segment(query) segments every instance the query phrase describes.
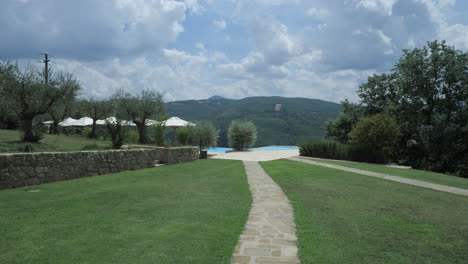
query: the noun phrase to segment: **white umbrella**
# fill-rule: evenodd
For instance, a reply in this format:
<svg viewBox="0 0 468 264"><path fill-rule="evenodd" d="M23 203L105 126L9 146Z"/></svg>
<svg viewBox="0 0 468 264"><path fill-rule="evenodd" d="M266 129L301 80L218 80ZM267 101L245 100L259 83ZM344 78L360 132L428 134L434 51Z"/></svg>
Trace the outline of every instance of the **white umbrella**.
<svg viewBox="0 0 468 264"><path fill-rule="evenodd" d="M106 123L107 122L111 124L116 124L117 122L117 121L116 117L110 117L103 120L97 120L97 122L96 123L100 125L105 125ZM133 122L124 120L122 122L123 125L130 126L136 126Z"/></svg>
<svg viewBox="0 0 468 264"><path fill-rule="evenodd" d="M73 123L77 121L77 120L69 117L63 120L63 121L59 123L59 126L73 126Z"/></svg>
<svg viewBox="0 0 468 264"><path fill-rule="evenodd" d="M194 125L194 124L187 121L183 120L178 117L172 117L164 121L166 127L170 127L174 129L174 143L176 140L176 129L180 127L184 127L192 125Z"/></svg>
<svg viewBox="0 0 468 264"><path fill-rule="evenodd" d="M71 125L74 126L89 126L93 124L93 119L88 117L83 117L73 122L71 122Z"/></svg>

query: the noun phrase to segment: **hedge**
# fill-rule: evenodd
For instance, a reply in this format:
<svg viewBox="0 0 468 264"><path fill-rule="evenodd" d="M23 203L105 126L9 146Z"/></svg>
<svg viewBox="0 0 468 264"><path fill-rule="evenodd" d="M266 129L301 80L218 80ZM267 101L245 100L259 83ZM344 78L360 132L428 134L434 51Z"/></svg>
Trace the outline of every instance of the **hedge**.
<svg viewBox="0 0 468 264"><path fill-rule="evenodd" d="M349 145L341 144L334 142L311 142L300 145L300 155L304 156L330 159L345 160L356 161L360 162L381 163L387 163L388 159L387 159L382 151L376 149L371 146L361 145Z"/></svg>

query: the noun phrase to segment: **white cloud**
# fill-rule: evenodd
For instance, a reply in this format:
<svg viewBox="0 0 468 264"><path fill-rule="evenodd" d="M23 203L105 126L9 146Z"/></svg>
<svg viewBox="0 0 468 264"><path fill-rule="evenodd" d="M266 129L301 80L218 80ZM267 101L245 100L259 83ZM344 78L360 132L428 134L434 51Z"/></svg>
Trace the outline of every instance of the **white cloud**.
<svg viewBox="0 0 468 264"><path fill-rule="evenodd" d="M376 12L380 12L389 16L393 15L392 14L392 9L393 5L399 0L354 0L355 4L355 6L359 8L363 8Z"/></svg>
<svg viewBox="0 0 468 264"><path fill-rule="evenodd" d="M226 24L225 20L223 19L219 19L221 20L214 20L213 23L216 29L220 31L225 30L227 25Z"/></svg>
<svg viewBox="0 0 468 264"><path fill-rule="evenodd" d="M206 10L198 1L199 0L184 0L184 2L188 9L190 13L190 14L194 14L199 15L203 14Z"/></svg>
<svg viewBox="0 0 468 264"><path fill-rule="evenodd" d="M137 0L93 1L73 1L45 0L22 3L15 1L7 1L3 3L0 12L0 56L9 56L22 58L35 56L45 50L58 57L74 59L88 60L107 59L111 57L137 56L148 52L157 53L170 43L174 42L183 31L182 23L185 19L186 5L181 2L170 0L157 0L153 1Z"/></svg>
<svg viewBox="0 0 468 264"><path fill-rule="evenodd" d="M442 31L440 35L442 39L447 40L448 44L453 45L458 49L464 49L465 51L468 50L468 25L457 24L453 24L455 25L447 26L444 31Z"/></svg>
<svg viewBox="0 0 468 264"><path fill-rule="evenodd" d="M307 15L319 20L323 20L327 18L330 14L330 11L326 9L322 8L311 8L307 11Z"/></svg>

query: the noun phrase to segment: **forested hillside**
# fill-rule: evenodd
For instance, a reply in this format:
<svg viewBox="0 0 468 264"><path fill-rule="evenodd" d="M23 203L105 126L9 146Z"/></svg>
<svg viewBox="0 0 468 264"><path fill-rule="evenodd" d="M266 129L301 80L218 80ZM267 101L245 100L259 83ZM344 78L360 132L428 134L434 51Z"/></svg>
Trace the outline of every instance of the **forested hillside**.
<svg viewBox="0 0 468 264"><path fill-rule="evenodd" d="M309 141L317 141L323 139L324 133L324 124L326 120L334 119L342 109L340 104L333 103L315 99L297 98L273 97L251 97L238 100L226 99L218 96L214 96L206 100L193 100L172 102L166 103L168 116L177 116L183 119L191 121L202 120L208 120L213 122L217 128L221 130L220 137L218 141L218 146L227 146L226 131L231 121L236 119L253 121L257 125L258 135L257 146L274 145L297 145Z"/></svg>

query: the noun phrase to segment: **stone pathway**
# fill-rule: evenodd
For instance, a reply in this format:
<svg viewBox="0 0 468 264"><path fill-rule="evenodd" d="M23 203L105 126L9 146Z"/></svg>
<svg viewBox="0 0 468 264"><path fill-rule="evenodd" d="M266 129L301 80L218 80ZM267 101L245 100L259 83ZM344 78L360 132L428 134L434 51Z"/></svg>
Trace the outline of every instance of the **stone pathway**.
<svg viewBox="0 0 468 264"><path fill-rule="evenodd" d="M305 158L306 157L290 157L289 160L297 161L320 166L351 172L373 177L380 178L393 181L407 184L431 189L441 191L452 193L460 195L468 196L468 190L460 188L452 187L444 185L436 184L423 181L406 178L395 176L363 170L337 165L320 162Z"/></svg>
<svg viewBox="0 0 468 264"><path fill-rule="evenodd" d="M297 240L292 206L290 204L288 199L277 184L269 177L261 167L258 162L252 161L244 161L250 187L253 198L253 203L250 211L248 220L244 230L240 237L238 244L232 257L232 264L295 264L300 263L297 256L297 248L296 244Z"/></svg>

